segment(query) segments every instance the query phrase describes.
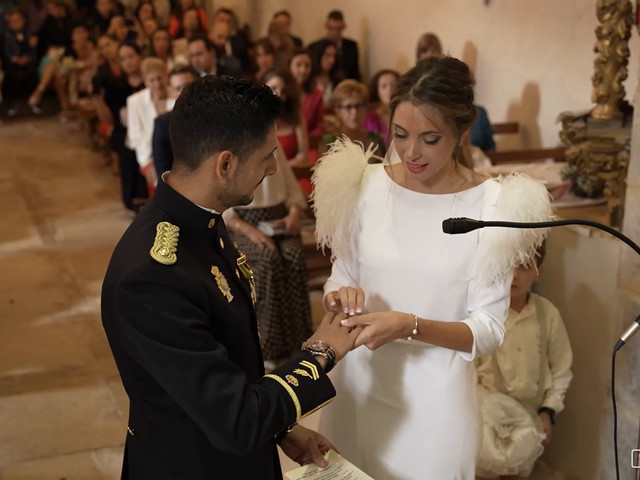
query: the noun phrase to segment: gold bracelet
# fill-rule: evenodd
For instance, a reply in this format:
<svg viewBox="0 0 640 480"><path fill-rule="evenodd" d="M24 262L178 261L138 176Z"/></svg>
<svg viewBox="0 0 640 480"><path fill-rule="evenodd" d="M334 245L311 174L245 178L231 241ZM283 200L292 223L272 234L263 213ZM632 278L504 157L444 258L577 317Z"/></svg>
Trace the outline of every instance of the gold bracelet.
<svg viewBox="0 0 640 480"><path fill-rule="evenodd" d="M418 333L418 318L415 314L411 314L414 318L415 322L413 330L411 331L411 335L408 336L407 339L409 341L413 339Z"/></svg>

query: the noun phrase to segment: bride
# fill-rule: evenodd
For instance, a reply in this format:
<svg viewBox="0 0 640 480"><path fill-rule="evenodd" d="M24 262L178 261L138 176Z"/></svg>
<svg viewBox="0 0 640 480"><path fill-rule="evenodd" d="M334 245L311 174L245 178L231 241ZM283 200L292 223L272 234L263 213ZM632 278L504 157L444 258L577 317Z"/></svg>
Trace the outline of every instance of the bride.
<svg viewBox="0 0 640 480"><path fill-rule="evenodd" d="M361 329L355 346L361 345L331 374L339 396L323 411L319 429L336 443L342 454L377 480L473 480L475 459L479 445L480 423L475 395L476 381L473 359L496 349L503 340L513 266L528 261L546 232L490 228L452 237L442 232L442 220L452 217L530 221L547 220L552 214L545 186L521 175L496 180L484 178L466 167L464 142L476 117L469 67L455 58L427 58L401 77L390 104L392 147L384 163L368 164L373 153L343 137L318 164L313 177L318 241L331 249L335 258L331 275L325 286L324 307L328 310L342 310L350 315L344 327Z"/></svg>

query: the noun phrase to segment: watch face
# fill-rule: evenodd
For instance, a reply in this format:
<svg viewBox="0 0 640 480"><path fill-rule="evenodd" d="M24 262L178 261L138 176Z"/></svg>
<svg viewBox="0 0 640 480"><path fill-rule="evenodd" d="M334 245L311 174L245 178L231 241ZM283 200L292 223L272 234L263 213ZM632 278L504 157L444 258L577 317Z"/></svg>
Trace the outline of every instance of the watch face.
<svg viewBox="0 0 640 480"><path fill-rule="evenodd" d="M308 344L308 347L314 350L319 351L325 351L328 349L328 345L325 342L321 341L313 341Z"/></svg>

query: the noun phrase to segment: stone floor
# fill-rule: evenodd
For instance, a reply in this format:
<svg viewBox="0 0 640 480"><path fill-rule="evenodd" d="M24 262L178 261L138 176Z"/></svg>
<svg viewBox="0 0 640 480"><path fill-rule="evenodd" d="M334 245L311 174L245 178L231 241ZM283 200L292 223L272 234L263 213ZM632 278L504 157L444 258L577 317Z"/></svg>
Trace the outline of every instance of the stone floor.
<svg viewBox="0 0 640 480"><path fill-rule="evenodd" d="M101 283L112 248L132 219L120 204L117 178L113 176L101 155L92 151L76 124L60 125L56 119L32 119L0 124L0 205L4 205L0 235L0 402L0 480L114 480L119 478L128 404L101 325L99 312ZM319 295L316 291L311 298L316 323L321 313ZM288 459L283 459L283 469L287 471L297 466ZM316 414L303 421L309 426L317 425ZM537 478L560 478L544 471Z"/></svg>
<svg viewBox="0 0 640 480"><path fill-rule="evenodd" d="M0 124L0 203L3 207L3 227L0 231L0 349L0 479L22 480L75 479L99 480L119 478L122 444L125 437L127 402L100 323L99 296L102 279L113 245L132 219L119 203L118 183L100 155L91 151L76 125L60 125L55 119L32 119Z"/></svg>

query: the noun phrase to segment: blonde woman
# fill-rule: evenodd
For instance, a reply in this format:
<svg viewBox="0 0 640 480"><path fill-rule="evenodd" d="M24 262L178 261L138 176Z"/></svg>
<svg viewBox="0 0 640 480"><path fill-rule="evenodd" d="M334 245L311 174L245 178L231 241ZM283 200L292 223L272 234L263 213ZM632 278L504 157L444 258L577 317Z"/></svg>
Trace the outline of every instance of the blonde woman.
<svg viewBox="0 0 640 480"><path fill-rule="evenodd" d="M154 121L156 117L172 109L174 101L168 97L167 82L167 70L166 63L159 58L151 57L142 60L141 70L145 88L127 98L127 146L135 151L138 164L150 187L154 187L157 182L157 177L151 156Z"/></svg>

